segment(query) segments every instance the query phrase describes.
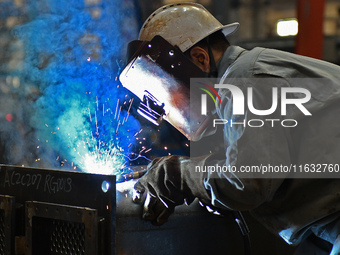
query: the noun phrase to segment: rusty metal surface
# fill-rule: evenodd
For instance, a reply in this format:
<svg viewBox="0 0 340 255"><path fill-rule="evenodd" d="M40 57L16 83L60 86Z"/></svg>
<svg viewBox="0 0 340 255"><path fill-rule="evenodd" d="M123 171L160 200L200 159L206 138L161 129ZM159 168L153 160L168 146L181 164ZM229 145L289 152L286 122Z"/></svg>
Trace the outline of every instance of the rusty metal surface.
<svg viewBox="0 0 340 255"><path fill-rule="evenodd" d="M13 196L0 195L0 255L10 255L14 253L14 219L14 210L15 200Z"/></svg>
<svg viewBox="0 0 340 255"><path fill-rule="evenodd" d="M30 201L25 203L26 217L26 255L37 254L62 254L69 255L73 254L84 255L93 255L98 254L98 219L97 210L84 207L64 206L55 204Z"/></svg>
<svg viewBox="0 0 340 255"><path fill-rule="evenodd" d="M99 253L107 255L111 254L115 254L115 197L116 193L115 186L115 176L112 176L65 171L50 170L0 165L0 195L9 195L15 197L16 207L15 221L17 225L15 232L15 236L25 236L26 232L25 225L25 201L35 201L58 204L58 206L81 207L86 207L96 209L98 214L98 232L100 241L99 244Z"/></svg>

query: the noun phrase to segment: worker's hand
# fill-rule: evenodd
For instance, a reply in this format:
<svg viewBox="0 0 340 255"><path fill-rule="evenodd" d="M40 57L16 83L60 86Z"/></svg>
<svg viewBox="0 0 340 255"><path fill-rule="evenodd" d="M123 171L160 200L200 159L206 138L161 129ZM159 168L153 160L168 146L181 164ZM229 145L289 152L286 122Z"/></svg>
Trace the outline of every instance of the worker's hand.
<svg viewBox="0 0 340 255"><path fill-rule="evenodd" d="M206 192L203 186L203 182L201 177L196 175L192 175L191 165L193 161L187 157L181 156L169 156L155 159L148 167L148 172L135 184L133 201L137 202L141 202L143 193L146 192L146 197L144 203L143 219L151 221L151 224L160 225L166 222L168 218L174 211L175 206L180 205L184 203L189 204L194 200L196 196L207 196ZM195 162L196 163L200 163L199 161Z"/></svg>
<svg viewBox="0 0 340 255"><path fill-rule="evenodd" d="M143 209L143 214L142 216L144 220L150 221L153 225L157 225L158 226L163 224L168 221L169 216L173 213L174 209L174 207L170 206L172 207L167 206L156 197L147 192L146 195L144 202ZM134 191L134 193L133 198L134 202L141 202L141 195L142 191L140 191L145 189L141 187L136 187ZM136 190L138 189L139 191Z"/></svg>

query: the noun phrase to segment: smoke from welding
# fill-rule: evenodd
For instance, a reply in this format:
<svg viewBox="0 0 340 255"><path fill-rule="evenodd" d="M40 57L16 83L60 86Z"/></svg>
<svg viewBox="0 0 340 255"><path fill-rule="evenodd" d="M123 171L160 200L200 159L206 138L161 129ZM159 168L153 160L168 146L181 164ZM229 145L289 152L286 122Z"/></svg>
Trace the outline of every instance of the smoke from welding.
<svg viewBox="0 0 340 255"><path fill-rule="evenodd" d="M26 102L25 111L28 117L25 125L31 125L34 135L30 135L30 146L26 145L32 158L35 153L37 157L29 163L40 166L58 168L62 166L69 168L77 167L85 171L103 173L110 173L114 170L123 166L134 142L134 134L140 130L138 121L130 115L131 99L119 84L116 78L122 66L120 62L126 41L123 29L126 22L123 2L117 1L45 0L41 1L29 1L29 22L13 28L13 35L23 42L25 53L24 62L20 76L22 86L28 86L33 83L39 90L37 98ZM134 35L134 27L130 26L130 34Z"/></svg>

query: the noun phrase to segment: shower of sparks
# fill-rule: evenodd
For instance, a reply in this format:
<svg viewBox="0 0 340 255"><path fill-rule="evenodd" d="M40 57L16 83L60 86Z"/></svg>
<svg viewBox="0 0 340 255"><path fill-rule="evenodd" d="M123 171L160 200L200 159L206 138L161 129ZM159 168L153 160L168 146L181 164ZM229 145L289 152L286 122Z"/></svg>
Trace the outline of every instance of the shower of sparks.
<svg viewBox="0 0 340 255"><path fill-rule="evenodd" d="M75 137L68 133L68 138L72 144L71 139L76 139L76 144L72 147L68 147L72 152L72 161L71 163L72 169L90 173L113 175L125 174L132 171L129 167L130 163L142 157L148 161L146 154L152 150L146 147L143 143L147 139L139 137L142 133L143 129L138 130L132 137L123 137L118 128L123 126L130 127L132 124L127 121L130 114L133 99L122 102L118 99L115 105L115 112L111 111L110 107L103 105L100 108L98 97L96 97L94 109L90 107L84 108L84 118L89 125L84 125L84 130L76 133ZM61 166L67 165L67 159L61 160L59 156L55 159L61 162ZM137 144L140 149L130 152L133 144ZM110 126L110 130L105 130L105 124L113 123L117 125ZM57 131L50 132L57 135L64 129L58 126ZM124 105L128 103L128 111L123 113L122 104ZM127 143L123 145L119 143L127 141ZM44 125L49 128L48 124Z"/></svg>
<svg viewBox="0 0 340 255"><path fill-rule="evenodd" d="M119 98L117 99L116 110L114 117L114 121L118 124L115 130L111 130L110 134L100 134L100 128L98 122L99 113L105 118L105 105L103 104L100 110L98 97L96 97L96 109L94 113L95 128L96 130L94 137L91 131L91 136L77 145L76 149L78 157L76 163L82 171L90 173L115 174L115 175L125 173L128 166L128 162L126 152L119 146L117 141L122 140L118 133L120 125L124 125L120 118L122 109ZM109 121L112 114L109 108L107 108L108 114L107 122ZM131 106L133 101L130 99L130 105L127 114L130 113ZM108 142L102 141L99 137L104 137L105 140L111 140ZM90 120L92 123L91 115L90 113ZM114 133L115 137L111 135Z"/></svg>
<svg viewBox="0 0 340 255"><path fill-rule="evenodd" d="M97 148L96 150L89 151L83 155L79 155L79 167L84 171L90 173L97 173L110 175L111 173L116 175L121 173L127 165L126 164L126 159L121 151L115 146L111 145L104 149Z"/></svg>

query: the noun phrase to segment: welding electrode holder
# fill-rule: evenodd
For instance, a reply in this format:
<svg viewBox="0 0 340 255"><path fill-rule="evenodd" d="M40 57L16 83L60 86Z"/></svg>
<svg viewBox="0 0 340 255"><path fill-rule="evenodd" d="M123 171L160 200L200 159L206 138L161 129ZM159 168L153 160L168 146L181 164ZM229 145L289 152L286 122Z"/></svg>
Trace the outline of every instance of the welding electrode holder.
<svg viewBox="0 0 340 255"><path fill-rule="evenodd" d="M142 177L147 171L146 168L145 170L135 171L127 174L119 175L116 176L116 183L124 183L122 182L128 181L134 179L138 179Z"/></svg>
<svg viewBox="0 0 340 255"><path fill-rule="evenodd" d="M249 235L250 231L242 214L240 211L233 211L232 213L236 223L237 223L238 226L242 235L244 243L244 254L247 255L251 255L251 248L250 239Z"/></svg>

